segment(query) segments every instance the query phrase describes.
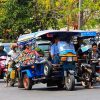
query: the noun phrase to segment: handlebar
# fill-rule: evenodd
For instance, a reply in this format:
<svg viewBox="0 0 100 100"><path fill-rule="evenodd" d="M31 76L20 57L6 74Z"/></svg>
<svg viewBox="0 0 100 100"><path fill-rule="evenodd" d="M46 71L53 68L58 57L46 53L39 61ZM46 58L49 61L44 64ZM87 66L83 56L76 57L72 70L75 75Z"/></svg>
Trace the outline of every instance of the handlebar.
<svg viewBox="0 0 100 100"><path fill-rule="evenodd" d="M91 61L100 61L100 59L91 59Z"/></svg>
<svg viewBox="0 0 100 100"><path fill-rule="evenodd" d="M99 63L100 61L100 59L91 59L91 62L94 63Z"/></svg>

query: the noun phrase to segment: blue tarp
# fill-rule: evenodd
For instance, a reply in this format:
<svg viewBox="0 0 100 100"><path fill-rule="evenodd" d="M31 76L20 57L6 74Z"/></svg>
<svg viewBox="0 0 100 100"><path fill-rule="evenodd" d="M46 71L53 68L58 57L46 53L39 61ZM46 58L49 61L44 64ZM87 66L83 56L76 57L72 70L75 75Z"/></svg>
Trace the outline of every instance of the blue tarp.
<svg viewBox="0 0 100 100"><path fill-rule="evenodd" d="M88 36L86 37L94 36L95 37L96 36L96 32L89 32L85 31L87 32L81 32L81 37L83 37Z"/></svg>

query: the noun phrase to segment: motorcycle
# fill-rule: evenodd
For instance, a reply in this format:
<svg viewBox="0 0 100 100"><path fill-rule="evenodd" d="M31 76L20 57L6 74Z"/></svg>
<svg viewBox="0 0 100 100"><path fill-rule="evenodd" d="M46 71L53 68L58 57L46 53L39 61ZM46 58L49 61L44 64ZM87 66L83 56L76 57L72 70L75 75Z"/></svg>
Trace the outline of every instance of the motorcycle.
<svg viewBox="0 0 100 100"><path fill-rule="evenodd" d="M7 67L8 69L7 73L6 77L7 75L6 79L7 87L9 82L11 87L12 85L12 88L15 84L17 80L18 75L18 71L17 68L18 70L16 62L15 62L13 58L12 60L10 54L8 57Z"/></svg>
<svg viewBox="0 0 100 100"><path fill-rule="evenodd" d="M7 57L5 56L1 56L0 59L0 77L1 79L4 78L7 72L7 68L5 66L5 62Z"/></svg>
<svg viewBox="0 0 100 100"><path fill-rule="evenodd" d="M93 80L94 83L99 82L100 82L100 58L98 59L91 59L91 66L94 65L95 65L95 72L93 78L94 82Z"/></svg>
<svg viewBox="0 0 100 100"><path fill-rule="evenodd" d="M90 64L87 63L87 62L83 62L83 59L78 59L78 61L80 61L81 63L77 64L77 67L76 70L77 70L77 75L76 75L76 78L79 82L81 81L82 84L84 88L85 87L85 88L89 88L91 84L92 79L91 78L92 78L92 73L94 73L92 72L92 68ZM82 63L83 62L83 63Z"/></svg>
<svg viewBox="0 0 100 100"><path fill-rule="evenodd" d="M90 84L94 84L98 82L100 82L100 59L91 59L91 64L86 63L81 63L79 67L79 65L77 65L77 79L82 82L82 84L85 88L89 88ZM93 72L93 68L92 65L95 65L95 72ZM78 59L81 61L82 62L82 59Z"/></svg>

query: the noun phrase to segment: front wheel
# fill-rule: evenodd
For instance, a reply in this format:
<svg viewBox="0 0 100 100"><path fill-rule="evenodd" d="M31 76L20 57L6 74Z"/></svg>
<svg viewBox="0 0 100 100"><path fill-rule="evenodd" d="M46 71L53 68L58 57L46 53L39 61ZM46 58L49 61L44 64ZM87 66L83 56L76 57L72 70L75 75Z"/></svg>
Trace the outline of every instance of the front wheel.
<svg viewBox="0 0 100 100"><path fill-rule="evenodd" d="M32 88L32 80L33 79L29 78L28 77L25 73L23 80L23 84L25 89L27 90L31 90Z"/></svg>
<svg viewBox="0 0 100 100"><path fill-rule="evenodd" d="M48 62L44 64L44 74L46 77L50 77L52 68L52 64L49 62Z"/></svg>
<svg viewBox="0 0 100 100"><path fill-rule="evenodd" d="M18 88L24 88L23 81L22 77L21 79L20 77L18 80Z"/></svg>
<svg viewBox="0 0 100 100"><path fill-rule="evenodd" d="M70 91L74 90L75 86L75 79L74 75L72 75L68 74L65 78L65 86L66 90Z"/></svg>

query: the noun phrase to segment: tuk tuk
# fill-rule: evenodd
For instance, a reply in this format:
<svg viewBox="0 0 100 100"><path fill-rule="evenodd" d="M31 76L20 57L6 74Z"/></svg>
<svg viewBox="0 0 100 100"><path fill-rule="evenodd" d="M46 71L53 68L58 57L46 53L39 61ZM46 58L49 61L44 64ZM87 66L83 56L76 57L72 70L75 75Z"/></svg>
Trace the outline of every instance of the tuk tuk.
<svg viewBox="0 0 100 100"><path fill-rule="evenodd" d="M77 58L75 50L71 48L68 48L69 46L70 40L68 39L67 43L66 40L69 36L72 37L79 34L76 32L71 32L55 30L47 30L45 31L41 31L37 32L27 35L27 39L26 36L21 36L18 41L18 43L20 47L23 45L27 44L27 43L31 45L32 49L32 51L31 52L35 50L35 44L37 40L35 39L40 38L45 41L48 40L50 41L55 38L54 37L55 35L59 36L62 42L60 43L59 44L59 52L60 50L59 57L60 60L59 64L53 64L51 60L46 59L46 57L42 56L38 56L39 60L37 59L36 54L33 53L29 54L25 54L27 55L23 54L25 57L23 57L18 60L19 64L19 70L20 68L19 75L19 88L23 87L23 85L25 89L28 90L32 89L32 85L34 85L41 82L42 83L47 83L47 86L58 86L58 88L63 88L65 86L66 89L69 90L73 90L75 86L75 76L74 78L75 70L75 63L77 60ZM26 62L27 61L29 62Z"/></svg>

